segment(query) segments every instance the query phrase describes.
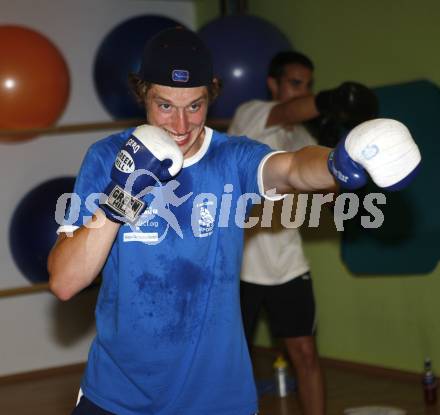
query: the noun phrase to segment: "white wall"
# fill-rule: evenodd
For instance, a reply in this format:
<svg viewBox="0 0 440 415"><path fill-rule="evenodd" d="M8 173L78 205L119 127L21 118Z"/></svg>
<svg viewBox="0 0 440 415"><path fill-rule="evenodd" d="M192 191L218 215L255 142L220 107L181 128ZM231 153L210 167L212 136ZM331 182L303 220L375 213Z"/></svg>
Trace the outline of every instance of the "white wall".
<svg viewBox="0 0 440 415"><path fill-rule="evenodd" d="M103 0L18 0L12 1L0 0L0 25L11 24L24 25L43 34L56 44L64 56L70 71L71 91L67 107L58 124L106 121L110 119L95 93L92 76L94 56L105 35L119 23L128 18L144 14L160 14L181 22L192 29L195 24L194 4L190 1ZM61 304L48 293L31 294L18 297L0 298L0 376L85 361L89 344L94 334L93 321L93 307L96 290L91 290L68 303ZM15 265L10 253L8 238L9 225L14 209L23 196L41 182L57 177L76 174L85 151L91 143L106 135L111 131L53 136L42 136L28 142L13 144L0 143L0 266L0 289L4 288L30 285Z"/></svg>

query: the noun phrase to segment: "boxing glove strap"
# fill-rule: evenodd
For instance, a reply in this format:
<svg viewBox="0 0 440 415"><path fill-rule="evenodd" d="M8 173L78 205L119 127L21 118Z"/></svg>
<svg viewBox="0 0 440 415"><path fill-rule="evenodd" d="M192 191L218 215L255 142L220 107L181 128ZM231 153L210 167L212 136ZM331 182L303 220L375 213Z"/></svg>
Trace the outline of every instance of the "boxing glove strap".
<svg viewBox="0 0 440 415"><path fill-rule="evenodd" d="M349 190L357 189L365 185L368 179L366 172L362 166L350 157L345 148L345 138L338 143L336 148L329 154L328 161L328 167L330 171L342 188Z"/></svg>

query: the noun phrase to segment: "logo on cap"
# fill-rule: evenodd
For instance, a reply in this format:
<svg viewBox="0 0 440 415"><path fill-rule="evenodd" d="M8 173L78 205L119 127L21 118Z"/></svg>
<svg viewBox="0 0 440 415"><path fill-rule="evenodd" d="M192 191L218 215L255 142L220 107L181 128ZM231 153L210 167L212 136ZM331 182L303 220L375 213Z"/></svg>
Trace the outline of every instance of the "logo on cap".
<svg viewBox="0 0 440 415"><path fill-rule="evenodd" d="M172 73L172 80L175 82L188 82L189 80L189 71L185 70L173 70Z"/></svg>

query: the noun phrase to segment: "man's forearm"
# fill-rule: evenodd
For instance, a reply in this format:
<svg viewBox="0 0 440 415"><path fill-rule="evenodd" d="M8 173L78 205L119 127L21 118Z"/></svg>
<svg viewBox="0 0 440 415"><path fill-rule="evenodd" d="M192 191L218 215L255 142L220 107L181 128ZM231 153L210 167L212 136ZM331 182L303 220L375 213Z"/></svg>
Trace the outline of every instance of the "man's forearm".
<svg viewBox="0 0 440 415"><path fill-rule="evenodd" d="M320 190L331 191L337 190L337 185L331 173L329 172L327 162L331 149L320 146L309 146L295 152L289 152L276 154L269 158L264 169L264 182L266 190L275 188L278 194L289 193L300 191L311 192Z"/></svg>
<svg viewBox="0 0 440 415"><path fill-rule="evenodd" d="M120 226L120 224L111 221L105 218L104 214L99 209L91 221L74 232L70 237L65 234L61 235L52 249L49 255L48 260L49 282L51 291L59 298L63 300L67 300L92 283L101 270L107 258ZM96 221L99 221L98 226Z"/></svg>

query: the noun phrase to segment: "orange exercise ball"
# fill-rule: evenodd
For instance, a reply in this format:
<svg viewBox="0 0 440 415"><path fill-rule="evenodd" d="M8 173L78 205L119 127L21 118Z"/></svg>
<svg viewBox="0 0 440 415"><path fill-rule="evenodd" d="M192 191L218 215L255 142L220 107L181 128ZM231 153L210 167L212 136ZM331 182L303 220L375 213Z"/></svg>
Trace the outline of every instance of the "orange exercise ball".
<svg viewBox="0 0 440 415"><path fill-rule="evenodd" d="M0 130L35 128L43 128L52 125L60 116L64 110L69 96L70 84L69 71L63 56L55 45L43 35L31 29L25 27L12 25L0 25ZM0 134L0 141L21 141L31 138L28 136L13 136L5 137Z"/></svg>

